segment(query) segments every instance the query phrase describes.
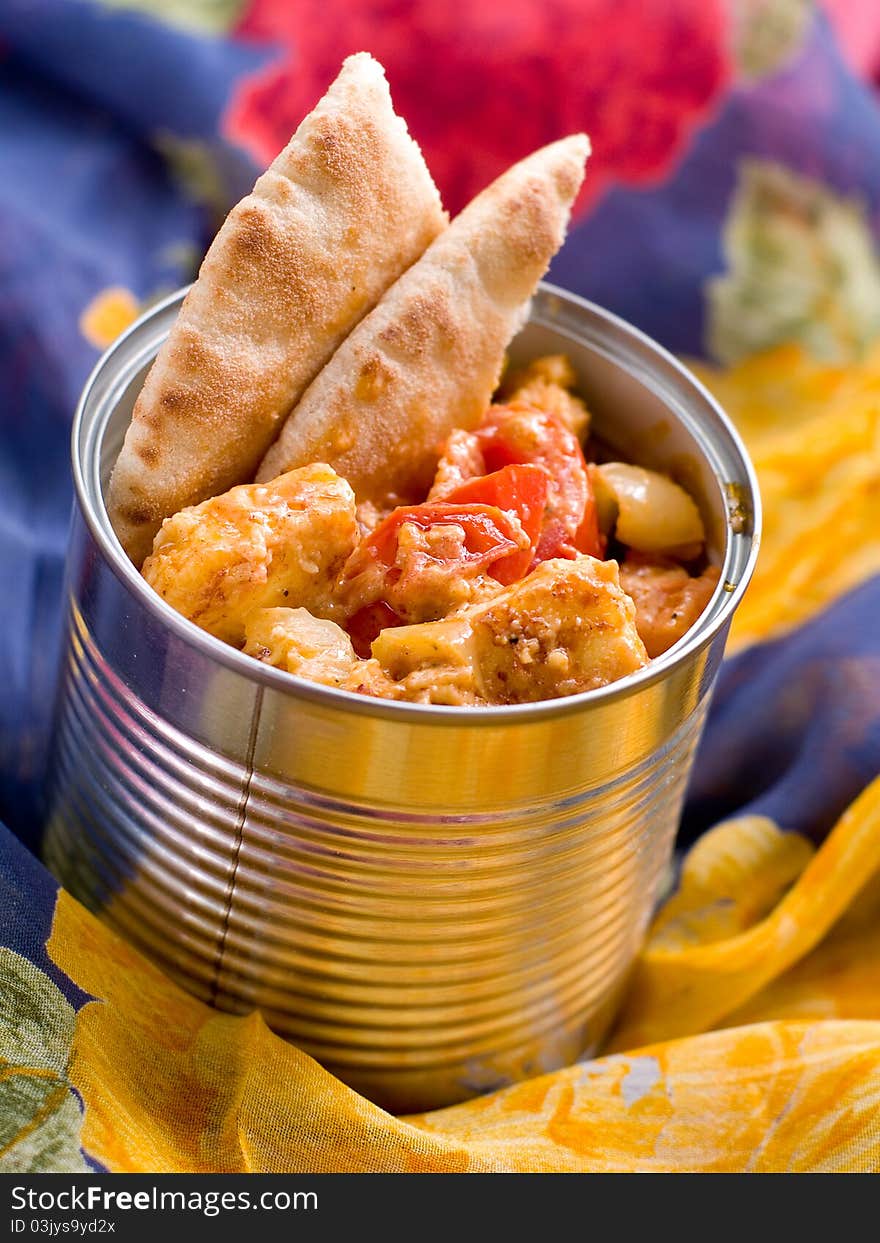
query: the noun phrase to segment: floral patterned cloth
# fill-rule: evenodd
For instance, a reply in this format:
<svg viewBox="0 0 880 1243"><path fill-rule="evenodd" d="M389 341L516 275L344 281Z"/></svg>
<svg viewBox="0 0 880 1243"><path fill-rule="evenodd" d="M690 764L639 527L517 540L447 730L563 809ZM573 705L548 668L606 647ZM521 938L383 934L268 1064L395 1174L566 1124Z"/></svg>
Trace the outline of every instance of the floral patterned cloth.
<svg viewBox="0 0 880 1243"><path fill-rule="evenodd" d="M0 0L0 795L0 994L0 1170L872 1170L880 1168L880 282L877 241L880 224L880 9L866 0L492 0L472 7L390 0ZM688 359L729 410L748 441L761 481L767 523L758 571L737 616L681 827L684 860L676 888L657 917L603 1056L427 1116L391 1118L270 1032L259 1017L217 1014L181 991L59 888L38 861L41 803L60 624L61 576L71 495L66 435L77 395L100 350L150 301L190 279L217 223L333 77L344 54L363 47L385 63L394 93L453 211L518 155L575 128L590 131L596 153L552 279L621 313Z"/></svg>

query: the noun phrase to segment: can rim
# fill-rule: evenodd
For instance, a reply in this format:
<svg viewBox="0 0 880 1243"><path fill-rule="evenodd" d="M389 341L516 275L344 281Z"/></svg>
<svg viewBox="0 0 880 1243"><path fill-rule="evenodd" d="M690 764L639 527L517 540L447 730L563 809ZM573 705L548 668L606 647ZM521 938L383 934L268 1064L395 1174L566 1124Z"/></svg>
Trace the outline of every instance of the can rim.
<svg viewBox="0 0 880 1243"><path fill-rule="evenodd" d="M675 644L640 670L606 686L555 699L487 707L435 705L381 699L318 684L258 662L205 631L176 611L151 589L125 553L110 523L99 479L100 444L107 417L102 420L95 435L85 440L83 431L94 389L117 352L148 322L182 301L188 287L177 290L145 311L99 358L82 390L71 428L71 464L76 497L84 521L114 573L147 610L184 642L243 678L292 696L361 715L449 725L523 724L532 720L567 715L627 697L660 680L707 645L730 620L752 577L760 545L761 505L757 477L744 443L724 410L693 373L670 352L635 326L585 298L542 280L532 304L532 319L551 328L559 327L549 313L568 308L602 326L603 335L589 341L615 363L640 361L645 373L635 379L666 380L670 390L664 393L649 385L678 421L685 421L722 488L724 484L706 427L700 418L684 418L684 409L673 409L667 399L676 391L698 397L704 411L727 438L730 459L736 462L740 486L745 486L748 530L736 532L730 511L725 524L726 548L718 584L700 618ZM82 447L93 449L90 481ZM575 333L583 339L583 324Z"/></svg>

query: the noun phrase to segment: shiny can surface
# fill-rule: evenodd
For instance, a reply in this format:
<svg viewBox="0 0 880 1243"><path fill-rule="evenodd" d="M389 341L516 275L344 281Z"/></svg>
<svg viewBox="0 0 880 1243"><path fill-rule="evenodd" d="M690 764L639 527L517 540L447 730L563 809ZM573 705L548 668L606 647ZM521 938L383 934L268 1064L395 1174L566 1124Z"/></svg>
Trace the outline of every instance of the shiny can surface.
<svg viewBox="0 0 880 1243"><path fill-rule="evenodd" d="M396 1112L422 1111L565 1064L595 1049L607 1029L669 861L687 778L731 618L755 562L759 521L756 482L741 443L714 402L687 371L647 337L591 304L544 284L512 352L515 359L562 351L572 359L599 432L633 460L671 470L699 496L722 580L703 617L675 647L633 678L585 695L528 705L481 709L389 703L320 687L259 664L200 631L155 597L125 557L108 522L103 493L143 378L176 313L181 293L152 310L106 353L85 388L72 433L77 499L68 561L69 629L59 701L45 857L60 882L194 994L224 1011L261 1010L268 1023L365 1095Z"/></svg>

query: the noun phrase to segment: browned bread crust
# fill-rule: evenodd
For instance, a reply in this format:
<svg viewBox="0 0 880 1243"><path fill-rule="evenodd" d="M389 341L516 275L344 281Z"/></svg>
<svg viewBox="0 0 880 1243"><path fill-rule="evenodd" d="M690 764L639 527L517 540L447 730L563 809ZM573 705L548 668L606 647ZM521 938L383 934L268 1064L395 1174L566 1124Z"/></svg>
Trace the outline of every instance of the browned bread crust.
<svg viewBox="0 0 880 1243"><path fill-rule="evenodd" d="M286 415L350 331L444 228L447 219L421 153L393 108L382 67L365 52L348 58L336 80L248 196L233 208L210 248L168 338L147 377L111 479L108 504L111 521L130 558L140 566L164 517L251 478Z"/></svg>
<svg viewBox="0 0 880 1243"><path fill-rule="evenodd" d="M279 437L261 464L256 478L264 480L315 460L329 463L352 484L359 501L421 496L429 486L440 444L453 427L472 427L482 415L499 380L506 346L526 317L528 301L564 237L571 206L581 184L589 145L585 135L574 135L542 149L514 166L476 197L386 293L376 308L350 333L289 415Z"/></svg>

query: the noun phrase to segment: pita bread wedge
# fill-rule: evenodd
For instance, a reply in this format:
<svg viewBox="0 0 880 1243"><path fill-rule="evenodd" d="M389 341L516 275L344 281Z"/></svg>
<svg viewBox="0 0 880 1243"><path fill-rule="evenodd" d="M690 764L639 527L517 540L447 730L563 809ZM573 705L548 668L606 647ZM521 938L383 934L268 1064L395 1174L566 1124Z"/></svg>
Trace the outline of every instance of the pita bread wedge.
<svg viewBox="0 0 880 1243"><path fill-rule="evenodd" d="M288 412L357 322L375 306L383 293L445 227L447 219L426 165L403 120L394 113L382 67L366 53L347 58L337 79L248 196L233 208L213 242L169 336L146 379L111 480L108 507L115 530L132 560L140 566L164 517L251 479Z"/></svg>
<svg viewBox="0 0 880 1243"><path fill-rule="evenodd" d="M440 445L452 428L474 426L483 413L498 382L507 345L524 320L531 295L564 237L572 203L582 181L589 144L585 135L574 135L540 150L513 167L477 196L384 296L378 306L349 335L291 413L256 476L263 482L295 466L317 461L329 463L351 484L359 501L420 498L430 483Z"/></svg>

